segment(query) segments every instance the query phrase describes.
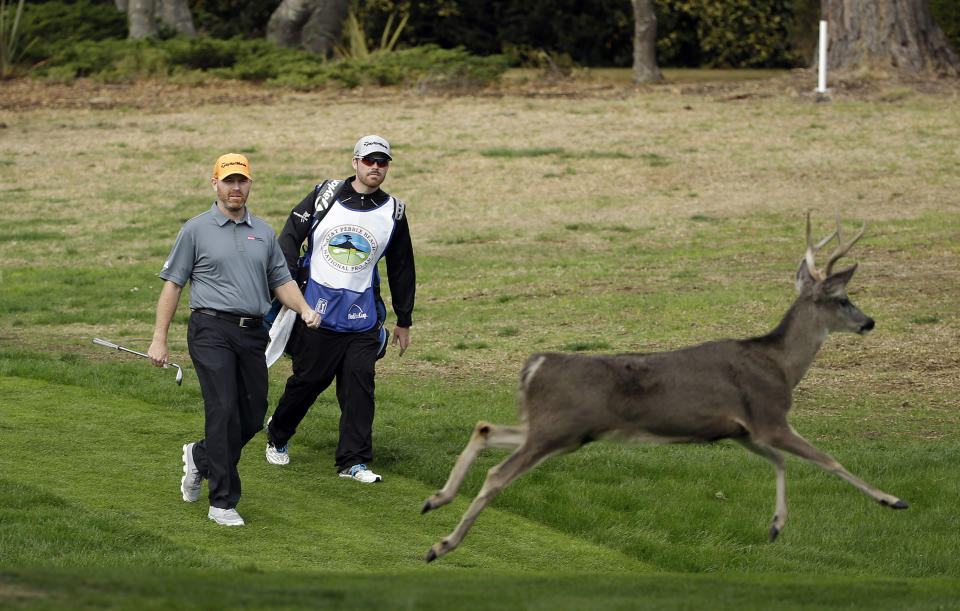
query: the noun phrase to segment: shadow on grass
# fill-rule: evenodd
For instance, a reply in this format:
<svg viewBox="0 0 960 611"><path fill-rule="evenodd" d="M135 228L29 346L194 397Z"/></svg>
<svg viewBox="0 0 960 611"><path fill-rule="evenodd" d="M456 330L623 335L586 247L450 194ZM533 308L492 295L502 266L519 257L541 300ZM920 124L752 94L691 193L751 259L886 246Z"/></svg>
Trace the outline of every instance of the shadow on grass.
<svg viewBox="0 0 960 611"><path fill-rule="evenodd" d="M168 609L448 609L495 610L630 609L645 608L668 609L787 609L810 608L905 609L953 608L960 592L957 580L937 579L905 580L891 579L835 578L818 579L790 576L736 576L664 574L643 576L616 576L576 573L576 567L565 567L552 574L516 574L486 570L466 571L425 570L380 572L371 566L369 571L334 573L241 570L180 569L117 571L101 569L16 569L0 572L0 603L24 609L79 609L122 608Z"/></svg>

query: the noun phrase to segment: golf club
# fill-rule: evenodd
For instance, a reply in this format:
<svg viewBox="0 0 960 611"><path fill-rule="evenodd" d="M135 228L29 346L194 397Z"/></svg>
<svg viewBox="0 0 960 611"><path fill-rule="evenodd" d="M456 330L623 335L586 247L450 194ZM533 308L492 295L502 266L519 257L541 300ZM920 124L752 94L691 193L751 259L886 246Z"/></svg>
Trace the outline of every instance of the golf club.
<svg viewBox="0 0 960 611"><path fill-rule="evenodd" d="M93 338L93 342L96 344L126 352L149 359L149 355L123 347L107 341L97 338ZM175 363L169 362L166 364L177 369L175 381L178 386L182 384L182 380L183 376L181 367Z"/></svg>

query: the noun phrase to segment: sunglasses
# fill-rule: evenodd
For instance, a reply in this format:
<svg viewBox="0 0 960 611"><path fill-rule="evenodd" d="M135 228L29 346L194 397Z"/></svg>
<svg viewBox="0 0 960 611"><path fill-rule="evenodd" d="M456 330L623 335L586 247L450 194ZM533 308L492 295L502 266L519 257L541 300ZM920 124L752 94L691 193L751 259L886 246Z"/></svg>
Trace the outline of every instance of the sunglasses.
<svg viewBox="0 0 960 611"><path fill-rule="evenodd" d="M385 158L378 158L366 157L361 159L360 158L361 163L367 167L371 167L375 165L379 167L384 168L388 167L390 163L390 160Z"/></svg>

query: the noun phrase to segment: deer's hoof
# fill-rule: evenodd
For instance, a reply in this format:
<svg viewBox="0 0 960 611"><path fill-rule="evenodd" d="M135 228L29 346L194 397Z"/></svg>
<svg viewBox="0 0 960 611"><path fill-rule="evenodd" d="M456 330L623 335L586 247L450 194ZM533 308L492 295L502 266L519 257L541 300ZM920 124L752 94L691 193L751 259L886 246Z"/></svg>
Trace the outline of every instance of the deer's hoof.
<svg viewBox="0 0 960 611"><path fill-rule="evenodd" d="M769 531L769 538L770 542L774 542L779 534L780 533L780 529L775 526L771 526L770 530Z"/></svg>
<svg viewBox="0 0 960 611"><path fill-rule="evenodd" d="M425 514L433 508L431 504L429 498L425 503L421 510L421 515ZM429 559L428 562L430 561Z"/></svg>
<svg viewBox="0 0 960 611"><path fill-rule="evenodd" d="M901 500L897 499L896 503L890 504L886 502L882 502L882 504L890 507L894 509L905 509L909 507L909 505Z"/></svg>
<svg viewBox="0 0 960 611"><path fill-rule="evenodd" d="M425 563L429 563L436 559L438 556L433 548L431 548L428 552L425 557Z"/></svg>

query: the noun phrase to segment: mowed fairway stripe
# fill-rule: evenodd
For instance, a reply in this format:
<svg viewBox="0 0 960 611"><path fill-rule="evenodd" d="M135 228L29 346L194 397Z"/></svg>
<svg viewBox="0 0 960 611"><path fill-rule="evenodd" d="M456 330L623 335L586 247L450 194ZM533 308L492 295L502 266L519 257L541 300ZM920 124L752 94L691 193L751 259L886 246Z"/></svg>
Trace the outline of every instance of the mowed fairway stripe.
<svg viewBox="0 0 960 611"><path fill-rule="evenodd" d="M654 572L641 562L509 513L489 508L460 550L427 568L422 559L430 545L453 529L470 500L463 498L433 513L418 515L424 499L434 491L420 482L384 473L384 484L364 485L334 476L329 457L302 447L289 467L268 466L263 457L264 436L258 435L245 449L240 467L244 488L239 510L248 523L242 528L217 527L207 520L205 495L194 505L180 500L181 445L198 437L203 425L202 414L166 410L156 405L24 378L0 378L0 393L6 405L0 417L0 461L18 467L6 473L9 478L83 508L76 519L91 512L177 544L176 548L192 547L208 567L213 555L227 565L292 570L376 571L417 568L431 570L464 567L533 571L556 569L559 564L586 572Z"/></svg>

